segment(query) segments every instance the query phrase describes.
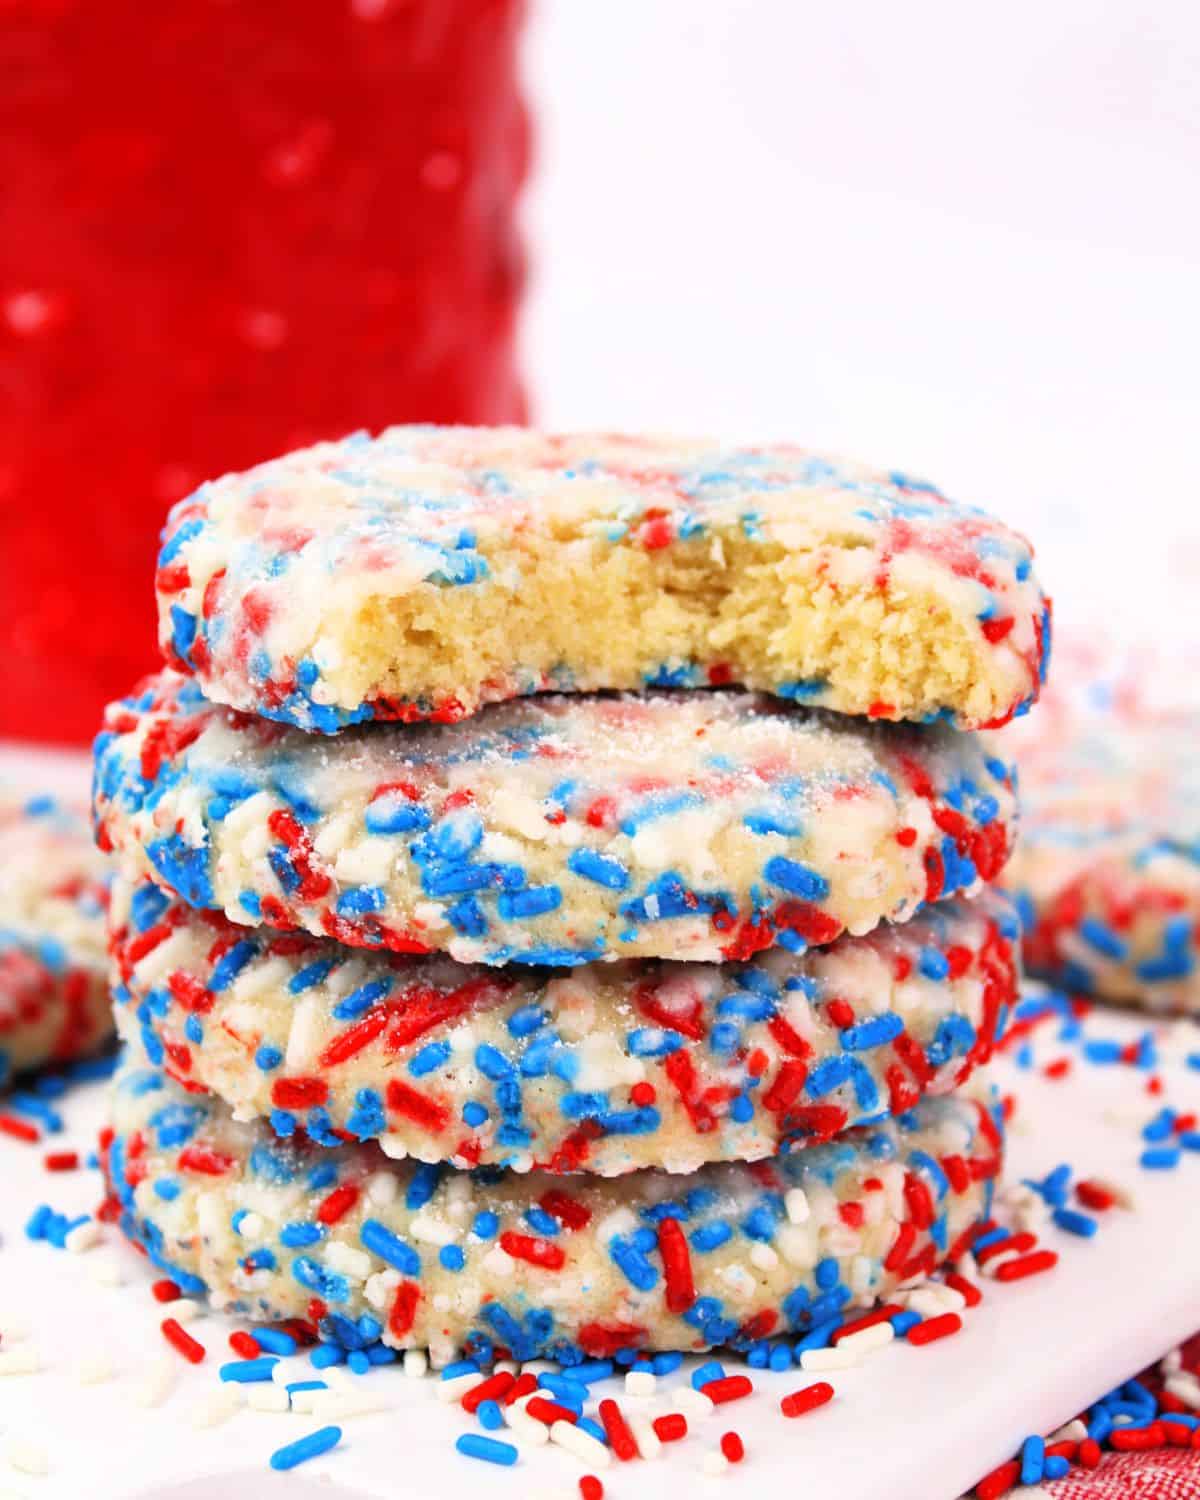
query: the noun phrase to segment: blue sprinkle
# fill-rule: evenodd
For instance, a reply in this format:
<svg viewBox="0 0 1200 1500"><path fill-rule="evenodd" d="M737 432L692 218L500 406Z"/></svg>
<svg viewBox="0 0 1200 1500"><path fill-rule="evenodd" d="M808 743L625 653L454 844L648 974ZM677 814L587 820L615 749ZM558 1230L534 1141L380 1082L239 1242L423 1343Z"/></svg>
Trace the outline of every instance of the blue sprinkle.
<svg viewBox="0 0 1200 1500"><path fill-rule="evenodd" d="M572 851L567 860L567 866L576 875L612 890L625 890L631 881L629 870L620 860L600 853L590 848L580 847Z"/></svg>
<svg viewBox="0 0 1200 1500"><path fill-rule="evenodd" d="M279 1363L278 1359L272 1356L229 1362L219 1367L219 1377L222 1382L245 1383L255 1383L271 1381L273 1368Z"/></svg>
<svg viewBox="0 0 1200 1500"><path fill-rule="evenodd" d="M327 1426L275 1451L269 1459L271 1468L278 1471L289 1470L310 1459L320 1456L334 1448L341 1441L342 1429L336 1426Z"/></svg>
<svg viewBox="0 0 1200 1500"><path fill-rule="evenodd" d="M459 1436L455 1445L457 1451L465 1456L502 1466L512 1466L517 1462L518 1450L514 1445L475 1433L466 1433Z"/></svg>
<svg viewBox="0 0 1200 1500"><path fill-rule="evenodd" d="M507 1424L499 1406L495 1400L489 1399L480 1402L476 1410L476 1417L484 1428L493 1431L501 1429Z"/></svg>
<svg viewBox="0 0 1200 1500"><path fill-rule="evenodd" d="M1179 1148L1174 1146L1167 1147L1156 1147L1148 1149L1141 1154L1140 1165L1144 1168L1150 1170L1158 1170L1171 1169L1178 1166L1181 1154Z"/></svg>
<svg viewBox="0 0 1200 1500"><path fill-rule="evenodd" d="M1021 1484L1032 1485L1039 1483L1043 1477L1045 1458L1045 1443L1041 1436L1034 1434L1026 1439L1021 1450Z"/></svg>
<svg viewBox="0 0 1200 1500"><path fill-rule="evenodd" d="M817 872L806 866L781 856L773 856L764 867L764 876L771 883L807 901L819 901L829 894L829 882Z"/></svg>
<svg viewBox="0 0 1200 1500"><path fill-rule="evenodd" d="M363 1221L360 1231L360 1241L366 1249L405 1275L414 1276L420 1273L421 1265L419 1254L380 1222L373 1219Z"/></svg>
<svg viewBox="0 0 1200 1500"><path fill-rule="evenodd" d="M271 1354L286 1356L295 1355L298 1347L296 1339L290 1334L282 1330L266 1327L255 1329L253 1336L262 1349Z"/></svg>
<svg viewBox="0 0 1200 1500"><path fill-rule="evenodd" d="M725 1371L722 1365L715 1361L708 1361L697 1368L692 1372L691 1381L692 1387L696 1390L702 1390L704 1385L712 1381L725 1378Z"/></svg>
<svg viewBox="0 0 1200 1500"><path fill-rule="evenodd" d="M1060 1206L1052 1215L1054 1223L1063 1230L1081 1237L1091 1237L1096 1233L1098 1226L1097 1220L1083 1213Z"/></svg>

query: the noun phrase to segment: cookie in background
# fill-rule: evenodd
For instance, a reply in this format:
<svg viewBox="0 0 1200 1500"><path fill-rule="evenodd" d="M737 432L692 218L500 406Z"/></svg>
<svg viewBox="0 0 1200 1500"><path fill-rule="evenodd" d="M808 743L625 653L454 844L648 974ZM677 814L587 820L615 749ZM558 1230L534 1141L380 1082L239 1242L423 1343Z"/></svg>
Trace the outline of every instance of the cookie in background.
<svg viewBox="0 0 1200 1500"><path fill-rule="evenodd" d="M1008 727L999 738L1019 764L1023 808L1020 839L1004 880L1023 910L1026 964L1031 974L1079 993L1160 1011L1200 1011L1200 692L1195 661L1166 659L1160 650L1071 636L1056 645L1056 668L1036 715Z"/></svg>

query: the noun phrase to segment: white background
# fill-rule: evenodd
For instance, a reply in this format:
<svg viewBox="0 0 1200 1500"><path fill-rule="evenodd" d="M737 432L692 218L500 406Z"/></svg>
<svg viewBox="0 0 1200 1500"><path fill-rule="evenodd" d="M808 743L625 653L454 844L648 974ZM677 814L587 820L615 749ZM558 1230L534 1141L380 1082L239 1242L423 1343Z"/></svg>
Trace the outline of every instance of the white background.
<svg viewBox="0 0 1200 1500"><path fill-rule="evenodd" d="M835 5L776 0L540 0L526 66L541 141L529 214L535 256L525 347L539 424L625 426L762 439L785 437L926 475L952 494L1002 514L1035 539L1045 580L1068 623L1100 616L1129 628L1200 627L1190 586L1200 579L1200 6L1181 0L1011 0L1000 8L945 0L857 0Z"/></svg>

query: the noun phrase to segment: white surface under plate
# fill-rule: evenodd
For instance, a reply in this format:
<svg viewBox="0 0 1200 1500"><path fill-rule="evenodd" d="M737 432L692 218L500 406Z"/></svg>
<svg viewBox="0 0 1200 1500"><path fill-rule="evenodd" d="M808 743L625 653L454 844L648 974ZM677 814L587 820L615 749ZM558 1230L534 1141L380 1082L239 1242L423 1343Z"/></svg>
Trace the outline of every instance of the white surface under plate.
<svg viewBox="0 0 1200 1500"><path fill-rule="evenodd" d="M1185 1066L1183 1055L1200 1044L1200 1032L1187 1022L1161 1028L1163 1093L1150 1097L1144 1071L1083 1064L1052 1023L1037 1033L1038 1061L1073 1055L1070 1076L1055 1082L1004 1061L1000 1083L1017 1094L1009 1177L1043 1176L1060 1162L1128 1188L1135 1208L1105 1213L1097 1236L1084 1241L1051 1229L1044 1237L1062 1256L1054 1271L1010 1285L985 1280L986 1297L957 1336L920 1348L894 1343L857 1368L830 1376L837 1398L818 1412L789 1422L778 1411L779 1396L819 1377L754 1371L755 1395L719 1410L648 1468L641 1461L609 1468L601 1477L614 1500L678 1479L711 1493L750 1496L782 1481L812 1499L952 1500L1034 1431L1048 1432L1200 1325L1200 1283L1193 1253L1200 1236L1200 1156L1185 1153L1176 1171L1152 1172L1138 1166L1141 1127L1166 1103L1181 1111L1200 1107L1200 1073ZM346 1420L341 1446L290 1475L268 1470L271 1452L323 1424L309 1416L240 1410L219 1428L197 1431L192 1414L214 1392L234 1322L213 1314L191 1325L209 1355L199 1368L179 1360L175 1387L160 1408L140 1410L134 1395L148 1368L166 1352L148 1266L109 1227L105 1244L80 1256L26 1240L22 1227L37 1202L71 1213L94 1207L101 1191L94 1171L51 1175L42 1168L43 1149L0 1137L0 1348L11 1348L11 1329L23 1324L45 1365L39 1373L0 1380L0 1493L78 1499L287 1496L291 1499L404 1496L417 1500L465 1500L486 1483L488 1496L577 1495L577 1461L556 1448L524 1449L514 1469L487 1467L456 1454L452 1442L476 1422L434 1398L434 1377L413 1381L391 1366L362 1377L390 1409ZM45 1144L87 1150L103 1113L103 1089L90 1085L65 1100L66 1131ZM719 1477L699 1478L703 1457L730 1428L743 1435L747 1460ZM51 1472L41 1477L12 1474L6 1456L12 1439L39 1444L48 1454ZM1128 1041L1143 1029L1135 1018L1097 1012L1087 1033ZM111 1358L115 1376L102 1384L80 1385L74 1366L101 1351ZM99 1285L94 1272L116 1264L124 1284ZM637 1406L613 1381L592 1389Z"/></svg>

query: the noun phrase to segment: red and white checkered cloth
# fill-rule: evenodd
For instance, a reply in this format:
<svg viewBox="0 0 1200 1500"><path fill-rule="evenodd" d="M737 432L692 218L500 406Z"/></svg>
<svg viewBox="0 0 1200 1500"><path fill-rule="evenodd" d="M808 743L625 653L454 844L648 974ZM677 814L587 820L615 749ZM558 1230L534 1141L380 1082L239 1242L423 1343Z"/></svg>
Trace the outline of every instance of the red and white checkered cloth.
<svg viewBox="0 0 1200 1500"><path fill-rule="evenodd" d="M1044 1486L1044 1493L1055 1500L1196 1500L1200 1495L1200 1450L1163 1449L1146 1453L1107 1453L1100 1466L1092 1472L1074 1467L1066 1478Z"/></svg>

